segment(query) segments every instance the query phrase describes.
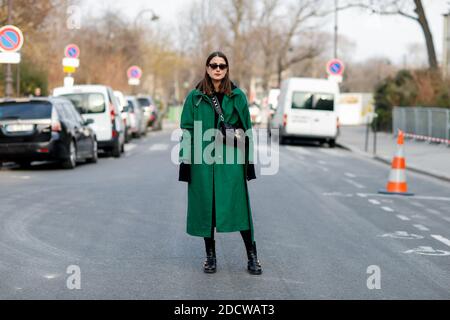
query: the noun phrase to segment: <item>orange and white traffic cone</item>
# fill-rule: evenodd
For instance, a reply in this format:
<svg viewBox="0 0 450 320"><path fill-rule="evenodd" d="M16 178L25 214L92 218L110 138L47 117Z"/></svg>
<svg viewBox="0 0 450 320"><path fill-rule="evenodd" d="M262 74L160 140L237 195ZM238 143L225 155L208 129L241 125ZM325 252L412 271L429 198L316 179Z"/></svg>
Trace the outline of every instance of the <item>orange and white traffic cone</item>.
<svg viewBox="0 0 450 320"><path fill-rule="evenodd" d="M408 192L408 188L406 180L406 162L403 149L404 143L404 135L403 131L399 130L397 142L398 146L397 151L393 159L389 176L389 180L386 187L386 190L380 190L379 193L385 194L408 195L414 195Z"/></svg>

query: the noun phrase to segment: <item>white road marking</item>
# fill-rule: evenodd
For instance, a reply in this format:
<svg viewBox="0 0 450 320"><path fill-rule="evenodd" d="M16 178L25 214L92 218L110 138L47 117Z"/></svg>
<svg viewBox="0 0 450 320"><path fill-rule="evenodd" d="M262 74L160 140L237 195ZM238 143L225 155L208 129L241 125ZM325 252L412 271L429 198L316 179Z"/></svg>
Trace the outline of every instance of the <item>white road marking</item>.
<svg viewBox="0 0 450 320"><path fill-rule="evenodd" d="M433 214L437 215L441 215L441 212L438 211L433 209L427 208L426 211Z"/></svg>
<svg viewBox="0 0 450 320"><path fill-rule="evenodd" d="M125 147L125 152L128 152L136 148L138 146L135 144L126 144Z"/></svg>
<svg viewBox="0 0 450 320"><path fill-rule="evenodd" d="M416 215L410 216L415 219L424 220L428 219L427 217L419 214L414 214Z"/></svg>
<svg viewBox="0 0 450 320"><path fill-rule="evenodd" d="M27 180L31 178L30 176L24 176L16 175L11 176L14 178L20 179Z"/></svg>
<svg viewBox="0 0 450 320"><path fill-rule="evenodd" d="M382 203L374 199L369 199L368 201L372 204L376 205L380 205Z"/></svg>
<svg viewBox="0 0 450 320"><path fill-rule="evenodd" d="M449 222L450 222L450 217L443 217L443 219Z"/></svg>
<svg viewBox="0 0 450 320"><path fill-rule="evenodd" d="M323 193L324 196L330 196L345 197L353 197L353 195L351 194L343 194L339 192L333 192L329 193Z"/></svg>
<svg viewBox="0 0 450 320"><path fill-rule="evenodd" d="M324 154L335 156L341 158L347 157L343 154L343 153L337 150L333 149L328 149L318 148L319 152L326 153Z"/></svg>
<svg viewBox="0 0 450 320"><path fill-rule="evenodd" d="M364 189L366 187L352 180L348 179L344 179L344 181L345 181L350 184L351 184L356 187L360 189Z"/></svg>
<svg viewBox="0 0 450 320"><path fill-rule="evenodd" d="M420 208L424 207L424 205L420 203L416 202L409 202L413 205L418 207L422 207Z"/></svg>
<svg viewBox="0 0 450 320"><path fill-rule="evenodd" d="M367 196L366 194L361 193L357 193L358 196L364 198L368 197Z"/></svg>
<svg viewBox="0 0 450 320"><path fill-rule="evenodd" d="M168 149L169 147L169 145L167 144L155 144L151 146L150 146L148 150L151 151L164 151Z"/></svg>
<svg viewBox="0 0 450 320"><path fill-rule="evenodd" d="M409 221L411 220L407 217L403 215L397 215L398 218L404 221Z"/></svg>
<svg viewBox="0 0 450 320"><path fill-rule="evenodd" d="M322 160L319 160L318 163L323 165L327 165L327 162Z"/></svg>
<svg viewBox="0 0 450 320"><path fill-rule="evenodd" d="M413 226L421 231L428 231L430 230L426 227L420 224L416 224Z"/></svg>
<svg viewBox="0 0 450 320"><path fill-rule="evenodd" d="M424 237L420 235L414 234L409 234L408 232L402 231L397 231L393 233L387 233L382 235L378 235L378 237L386 237L400 239L423 239Z"/></svg>
<svg viewBox="0 0 450 320"><path fill-rule="evenodd" d="M49 275L44 275L45 278L50 280L53 279L57 278L59 276L55 274L47 274Z"/></svg>
<svg viewBox="0 0 450 320"><path fill-rule="evenodd" d="M446 256L450 255L450 252L442 250L435 250L431 247L421 246L420 247L410 250L404 251L404 253L408 254L413 253L422 255L439 256Z"/></svg>
<svg viewBox="0 0 450 320"><path fill-rule="evenodd" d="M437 240L441 242L450 247L450 240L443 237L439 235L432 235L430 236Z"/></svg>
<svg viewBox="0 0 450 320"><path fill-rule="evenodd" d="M393 210L393 209L389 207L383 206L384 207L380 207L385 211L389 212L393 212L396 210Z"/></svg>
<svg viewBox="0 0 450 320"><path fill-rule="evenodd" d="M297 147L287 146L286 149L287 149L294 152L304 155L311 155L312 153L304 148L302 147Z"/></svg>
<svg viewBox="0 0 450 320"><path fill-rule="evenodd" d="M352 173L346 172L345 175L350 178L356 178L357 176L356 175Z"/></svg>
<svg viewBox="0 0 450 320"><path fill-rule="evenodd" d="M369 193L359 193L358 196L362 197L366 197L370 196L375 197L396 198L401 199L414 199L425 200L442 201L446 201L450 202L450 197L444 197L424 196L416 196L406 197L402 195L389 195L381 194L375 193L377 194Z"/></svg>

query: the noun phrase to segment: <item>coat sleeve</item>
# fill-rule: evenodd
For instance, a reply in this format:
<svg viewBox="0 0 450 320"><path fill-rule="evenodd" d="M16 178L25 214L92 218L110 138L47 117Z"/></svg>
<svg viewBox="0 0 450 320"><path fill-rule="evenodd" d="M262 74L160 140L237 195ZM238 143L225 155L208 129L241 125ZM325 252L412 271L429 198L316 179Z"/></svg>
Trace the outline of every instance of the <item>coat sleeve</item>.
<svg viewBox="0 0 450 320"><path fill-rule="evenodd" d="M248 181L256 179L256 176L254 164L254 145L252 125L246 96L242 92L241 99L243 114L244 127L246 128L246 177Z"/></svg>
<svg viewBox="0 0 450 320"><path fill-rule="evenodd" d="M187 97L183 106L180 122L180 127L182 131L182 135L180 141L180 147L179 160L180 164L179 169L179 181L190 182L191 180L191 155L193 140L192 141L193 135L194 122L193 109L193 91Z"/></svg>

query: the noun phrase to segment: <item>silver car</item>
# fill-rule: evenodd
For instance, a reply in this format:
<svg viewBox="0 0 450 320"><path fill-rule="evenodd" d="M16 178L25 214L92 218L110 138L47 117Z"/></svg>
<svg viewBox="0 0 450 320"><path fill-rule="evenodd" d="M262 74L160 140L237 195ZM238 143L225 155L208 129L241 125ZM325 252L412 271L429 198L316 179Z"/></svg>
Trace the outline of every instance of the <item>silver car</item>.
<svg viewBox="0 0 450 320"><path fill-rule="evenodd" d="M134 137L138 138L147 134L147 122L146 117L143 110L140 105L136 97L132 96L126 96L126 100L128 104L128 108L130 113L130 121L132 133Z"/></svg>

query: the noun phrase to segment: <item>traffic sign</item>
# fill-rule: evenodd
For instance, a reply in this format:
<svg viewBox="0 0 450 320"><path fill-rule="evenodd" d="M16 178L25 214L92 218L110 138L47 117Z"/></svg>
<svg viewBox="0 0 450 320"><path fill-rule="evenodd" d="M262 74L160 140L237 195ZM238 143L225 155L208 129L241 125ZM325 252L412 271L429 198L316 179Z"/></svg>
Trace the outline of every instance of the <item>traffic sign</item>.
<svg viewBox="0 0 450 320"><path fill-rule="evenodd" d="M76 69L75 67L65 66L63 69L64 73L70 73L68 74L75 73Z"/></svg>
<svg viewBox="0 0 450 320"><path fill-rule="evenodd" d="M0 64L16 64L20 63L21 59L21 54L17 52L0 52Z"/></svg>
<svg viewBox="0 0 450 320"><path fill-rule="evenodd" d="M328 74L332 76L342 76L344 71L345 67L342 61L338 59L333 59L329 61L328 62L326 68Z"/></svg>
<svg viewBox="0 0 450 320"><path fill-rule="evenodd" d="M65 57L70 58L76 59L79 58L80 52L80 50L78 46L74 44L70 44L66 46L64 51L65 55Z"/></svg>
<svg viewBox="0 0 450 320"><path fill-rule="evenodd" d="M0 28L0 51L5 52L18 52L22 48L24 41L23 33L20 29L11 25L7 25Z"/></svg>
<svg viewBox="0 0 450 320"><path fill-rule="evenodd" d="M80 60L75 58L63 58L62 65L63 63L63 67L69 67L78 68L80 63L79 64Z"/></svg>
<svg viewBox="0 0 450 320"><path fill-rule="evenodd" d="M129 78L128 83L128 84L132 86L136 86L140 85L140 79L134 78Z"/></svg>
<svg viewBox="0 0 450 320"><path fill-rule="evenodd" d="M142 75L142 69L141 69L137 66L131 66L127 71L127 75L129 79L141 79Z"/></svg>

